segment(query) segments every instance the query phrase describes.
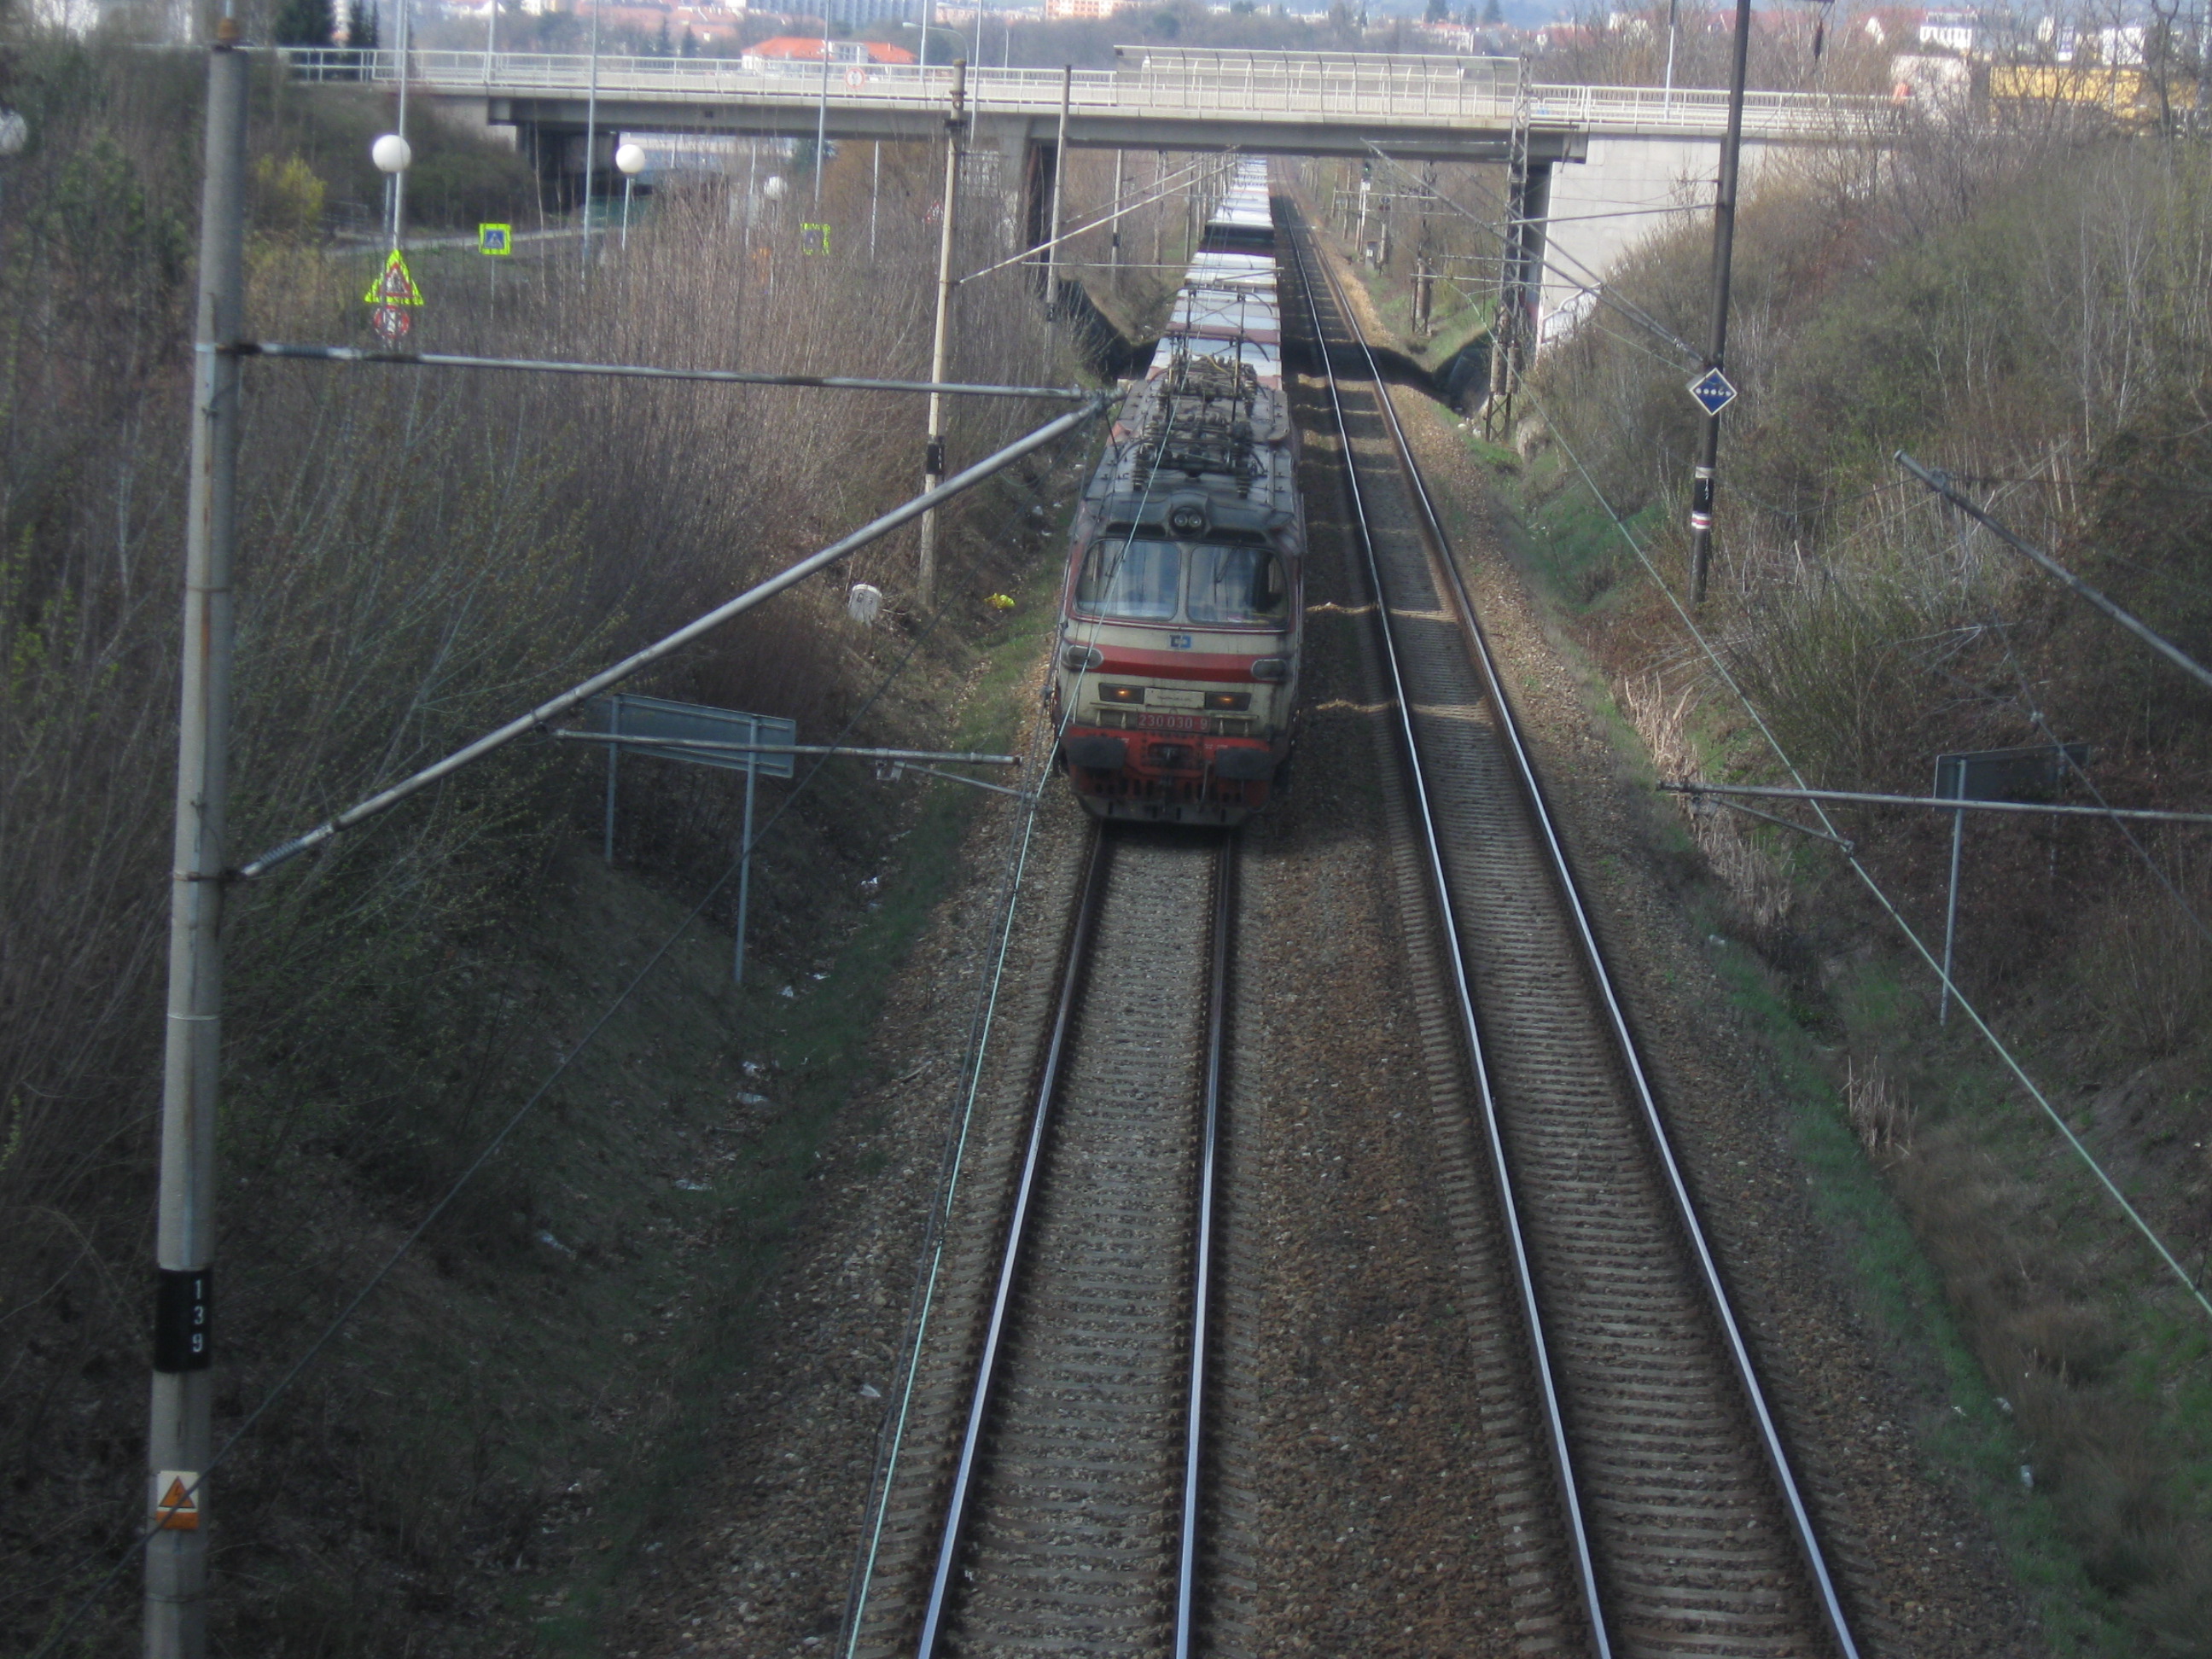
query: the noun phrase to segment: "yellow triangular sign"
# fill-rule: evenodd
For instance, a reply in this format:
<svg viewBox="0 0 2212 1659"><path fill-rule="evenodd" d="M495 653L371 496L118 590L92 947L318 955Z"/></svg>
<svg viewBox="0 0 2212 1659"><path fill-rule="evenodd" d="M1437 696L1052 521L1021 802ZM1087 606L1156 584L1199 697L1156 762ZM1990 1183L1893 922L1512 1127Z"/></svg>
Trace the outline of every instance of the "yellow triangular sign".
<svg viewBox="0 0 2212 1659"><path fill-rule="evenodd" d="M194 1530L198 1528L198 1513L196 1497L187 1489L191 1476L182 1473L171 1473L167 1475L167 1487L157 1508L157 1525L161 1529Z"/></svg>
<svg viewBox="0 0 2212 1659"><path fill-rule="evenodd" d="M396 248L391 251L378 278L374 280L363 297L363 303L380 306L421 306L423 300L400 251Z"/></svg>

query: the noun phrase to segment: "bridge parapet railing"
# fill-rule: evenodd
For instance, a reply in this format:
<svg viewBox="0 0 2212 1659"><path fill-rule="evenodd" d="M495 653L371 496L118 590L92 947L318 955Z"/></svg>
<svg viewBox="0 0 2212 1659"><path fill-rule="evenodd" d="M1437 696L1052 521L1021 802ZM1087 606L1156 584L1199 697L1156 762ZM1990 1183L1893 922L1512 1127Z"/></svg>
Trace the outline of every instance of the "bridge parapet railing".
<svg viewBox="0 0 2212 1659"><path fill-rule="evenodd" d="M1078 112L1276 117L1309 120L1507 125L1514 114L1518 70L1513 60L1385 54L1233 52L1121 48L1117 70L1076 71L1069 92ZM833 103L933 112L943 108L953 79L951 67L809 63L764 64L731 58L628 56L565 54L413 50L409 56L409 81L431 93L580 97L595 84L599 97L774 103L821 97ZM1528 88L1531 121L1543 130L1694 137L1725 130L1727 94L1716 90L1537 84ZM1750 137L1829 137L1875 129L1893 117L1886 100L1779 92L1747 94L1744 130ZM968 91L977 110L1057 111L1063 81L1060 70L970 69ZM392 83L399 78L398 54L387 49L279 48L295 78L314 82Z"/></svg>
<svg viewBox="0 0 2212 1659"><path fill-rule="evenodd" d="M1072 105L1080 111L1212 112L1382 118L1480 117L1511 110L1512 87L1499 88L1493 75L1468 73L1468 60L1366 58L1358 54L1279 63L1251 53L1235 62L1134 62L1116 70L1077 71L1070 86ZM409 79L428 90L574 95L596 84L599 95L786 100L796 94L845 101L941 108L951 84L951 67L831 64L799 61L767 65L726 58L599 56L596 70L584 55L415 50L410 52ZM1062 73L1051 70L970 68L967 88L977 106L1057 110ZM311 81L393 82L398 78L398 55L391 51L309 48L284 51L295 77Z"/></svg>
<svg viewBox="0 0 2212 1659"><path fill-rule="evenodd" d="M1535 83L1528 90L1532 123L1589 132L1614 131L1690 137L1723 134L1726 129L1729 96L1724 90ZM1896 120L1896 107L1890 100L1870 97L1811 93L1751 91L1746 94L1743 131L1750 138L1837 137L1882 130Z"/></svg>

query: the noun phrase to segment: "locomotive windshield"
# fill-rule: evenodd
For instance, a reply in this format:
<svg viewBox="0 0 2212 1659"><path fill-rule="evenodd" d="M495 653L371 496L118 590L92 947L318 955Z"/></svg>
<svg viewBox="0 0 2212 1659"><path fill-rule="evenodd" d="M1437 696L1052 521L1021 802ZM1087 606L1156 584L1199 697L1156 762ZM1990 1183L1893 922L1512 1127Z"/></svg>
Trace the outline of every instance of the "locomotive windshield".
<svg viewBox="0 0 2212 1659"><path fill-rule="evenodd" d="M1085 559L1078 588L1077 603L1083 609L1110 618L1171 621L1178 613L1182 560L1181 550L1172 543L1140 539L1122 540L1102 539L1092 546Z"/></svg>
<svg viewBox="0 0 2212 1659"><path fill-rule="evenodd" d="M1164 541L1114 537L1097 540L1086 554L1077 586L1076 605L1083 612L1112 619L1168 622L1182 618L1198 625L1250 624L1280 621L1289 596L1281 562L1271 550L1258 546L1180 545ZM1183 593L1186 572L1189 581L1187 604Z"/></svg>
<svg viewBox="0 0 2212 1659"><path fill-rule="evenodd" d="M1280 562L1268 549L1253 546L1196 546L1190 550L1187 615L1193 623L1253 623L1275 620L1282 615L1287 597Z"/></svg>

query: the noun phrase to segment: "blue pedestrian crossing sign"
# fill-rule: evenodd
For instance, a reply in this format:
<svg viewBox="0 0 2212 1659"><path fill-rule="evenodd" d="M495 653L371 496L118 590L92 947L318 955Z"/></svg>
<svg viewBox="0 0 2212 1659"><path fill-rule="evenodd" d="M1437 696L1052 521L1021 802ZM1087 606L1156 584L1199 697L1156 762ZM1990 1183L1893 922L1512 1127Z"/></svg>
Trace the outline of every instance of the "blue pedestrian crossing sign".
<svg viewBox="0 0 2212 1659"><path fill-rule="evenodd" d="M1690 383L1687 387L1689 393L1710 416L1717 416L1737 395L1737 390L1717 365Z"/></svg>
<svg viewBox="0 0 2212 1659"><path fill-rule="evenodd" d="M513 243L511 226L507 223L480 223L478 229L478 249L481 255L498 257L512 257Z"/></svg>

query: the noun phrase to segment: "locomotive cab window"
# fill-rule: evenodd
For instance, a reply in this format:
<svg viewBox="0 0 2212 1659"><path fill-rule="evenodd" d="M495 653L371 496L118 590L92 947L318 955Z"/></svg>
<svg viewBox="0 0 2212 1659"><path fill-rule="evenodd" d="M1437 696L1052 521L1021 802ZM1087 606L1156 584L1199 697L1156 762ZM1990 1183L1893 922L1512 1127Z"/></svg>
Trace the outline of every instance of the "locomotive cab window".
<svg viewBox="0 0 2212 1659"><path fill-rule="evenodd" d="M1171 542L1110 538L1096 542L1085 556L1076 596L1079 608L1104 617L1135 620L1172 621L1178 614L1182 560L1182 550Z"/></svg>
<svg viewBox="0 0 2212 1659"><path fill-rule="evenodd" d="M1283 616L1288 595L1281 562L1272 551L1263 547L1201 545L1190 550L1187 611L1193 623L1254 623L1277 621Z"/></svg>

